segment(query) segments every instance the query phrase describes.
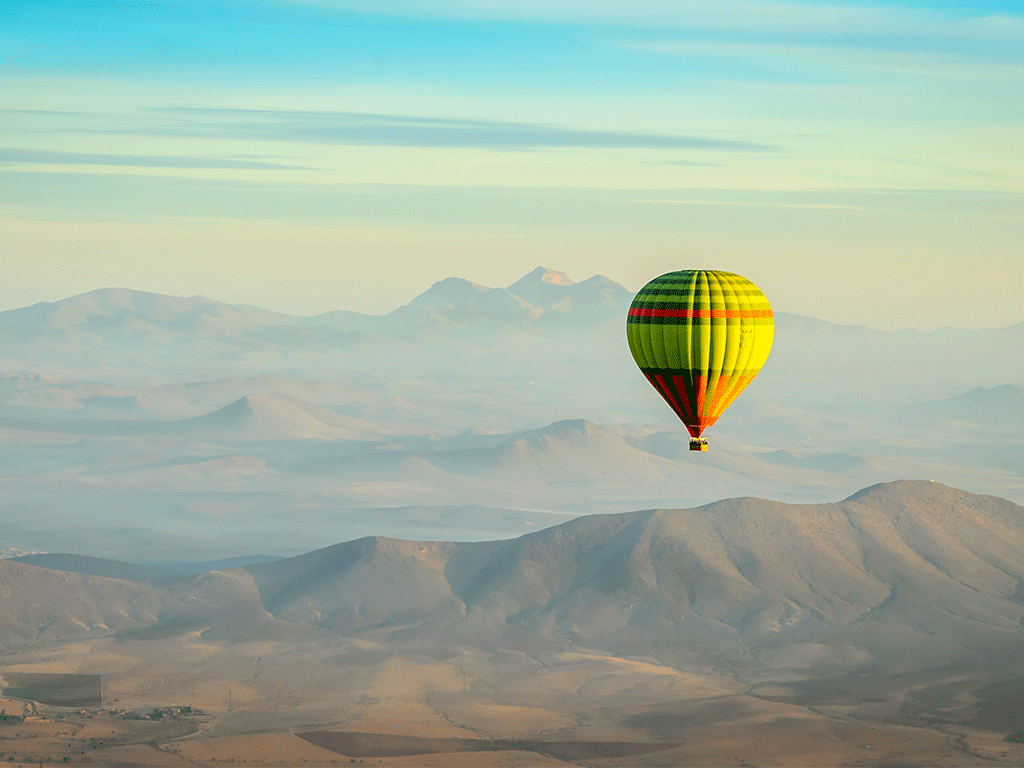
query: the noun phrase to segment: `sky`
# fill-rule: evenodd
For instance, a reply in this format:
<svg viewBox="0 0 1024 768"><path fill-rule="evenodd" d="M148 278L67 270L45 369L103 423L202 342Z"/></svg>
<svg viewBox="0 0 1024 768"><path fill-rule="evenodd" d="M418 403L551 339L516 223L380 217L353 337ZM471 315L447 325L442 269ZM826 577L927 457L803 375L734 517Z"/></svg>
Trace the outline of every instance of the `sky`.
<svg viewBox="0 0 1024 768"><path fill-rule="evenodd" d="M556 0L313 0L124 2L0 0L0 311L111 286L216 298L305 316L343 308L380 315L402 305L443 277L458 276L492 287L509 285L540 264L580 280L601 273L634 290L663 271L696 268L736 271L760 285L775 309L876 328L997 327L1024 322L1024 1L867 3Z"/></svg>

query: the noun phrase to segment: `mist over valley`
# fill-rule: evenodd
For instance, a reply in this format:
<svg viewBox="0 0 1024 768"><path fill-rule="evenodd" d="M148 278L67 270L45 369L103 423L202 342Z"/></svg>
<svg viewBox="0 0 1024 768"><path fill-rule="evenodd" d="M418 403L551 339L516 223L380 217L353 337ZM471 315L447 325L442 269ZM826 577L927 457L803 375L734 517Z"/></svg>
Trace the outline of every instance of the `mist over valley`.
<svg viewBox="0 0 1024 768"><path fill-rule="evenodd" d="M303 318L211 301L111 288L0 314L0 668L7 711L23 718L5 748L32 759L63 756L62 728L86 745L89 728L110 724L102 759L134 765L205 765L235 758L266 765L323 765L360 760L403 765L734 765L768 759L775 764L1018 764L1019 692L1024 676L1024 437L1023 324L998 329L883 332L776 312L776 345L763 371L710 431L710 451L691 453L688 434L632 363L622 329L633 293L600 275L581 282L541 266L507 288L489 288L451 277L387 316L338 311Z"/></svg>
<svg viewBox="0 0 1024 768"><path fill-rule="evenodd" d="M306 319L208 300L111 289L0 313L0 449L4 470L0 530L9 546L24 551L66 551L121 559L206 560L249 554L289 555L370 534L439 540L511 537L582 514L692 505L747 495L794 502L830 502L877 482L921 478L1024 501L1021 369L1016 351L1024 347L1024 323L1002 329L881 332L776 312L776 345L762 372L709 433L713 448L706 456L688 456L686 433L630 360L622 328L632 293L600 275L576 284L564 274L540 267L504 290L446 278L405 306L381 317L338 311ZM62 534L74 527L74 548Z"/></svg>

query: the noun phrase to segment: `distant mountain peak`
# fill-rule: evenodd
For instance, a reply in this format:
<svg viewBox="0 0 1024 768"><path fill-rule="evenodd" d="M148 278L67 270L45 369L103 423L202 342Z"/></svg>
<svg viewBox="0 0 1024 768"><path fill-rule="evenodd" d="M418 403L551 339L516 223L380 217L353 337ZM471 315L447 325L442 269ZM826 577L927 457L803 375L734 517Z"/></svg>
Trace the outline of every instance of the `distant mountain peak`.
<svg viewBox="0 0 1024 768"><path fill-rule="evenodd" d="M984 387L977 387L965 393L948 399L952 401L979 404L1014 404L1024 402L1024 388L1013 384L1006 384L990 388Z"/></svg>
<svg viewBox="0 0 1024 768"><path fill-rule="evenodd" d="M541 321L546 321L591 324L602 322L616 316L624 316L633 297L632 293L617 283L601 275L596 275L580 283L573 281L564 273L540 266L509 287L507 292L520 297L542 311Z"/></svg>
<svg viewBox="0 0 1024 768"><path fill-rule="evenodd" d="M279 392L260 393L254 391L206 415L171 423L180 427L202 430L211 430L211 434L242 440L313 439L330 440L344 438L352 439L357 434L350 429L350 420L325 408Z"/></svg>
<svg viewBox="0 0 1024 768"><path fill-rule="evenodd" d="M426 297L440 294L445 295L467 295L477 293L482 293L492 290L487 287L477 284L464 278L454 277L449 277L436 282L425 292L413 301Z"/></svg>
<svg viewBox="0 0 1024 768"><path fill-rule="evenodd" d="M546 283L565 286L575 284L575 281L569 278L566 273L549 269L542 266L539 266L526 277L532 277Z"/></svg>
<svg viewBox="0 0 1024 768"><path fill-rule="evenodd" d="M573 419L553 422L548 426L519 433L520 439L537 440L556 440L573 442L578 444L592 440L607 437L607 433L599 426L593 422L585 419Z"/></svg>
<svg viewBox="0 0 1024 768"><path fill-rule="evenodd" d="M600 431L600 427L592 421L582 418L568 419L554 422L543 430L550 432L562 432L571 431L592 434Z"/></svg>
<svg viewBox="0 0 1024 768"><path fill-rule="evenodd" d="M561 287L565 288L577 284L566 273L539 266L532 271L518 280L506 289L515 294L528 298L539 290L550 290L550 287Z"/></svg>

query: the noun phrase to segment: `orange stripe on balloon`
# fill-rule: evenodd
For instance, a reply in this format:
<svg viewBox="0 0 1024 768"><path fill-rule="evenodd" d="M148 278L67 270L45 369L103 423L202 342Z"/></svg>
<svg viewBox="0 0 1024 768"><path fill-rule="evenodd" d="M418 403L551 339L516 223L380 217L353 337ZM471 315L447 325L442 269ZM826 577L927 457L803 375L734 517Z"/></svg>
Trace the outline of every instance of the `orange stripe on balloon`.
<svg viewBox="0 0 1024 768"><path fill-rule="evenodd" d="M730 391L734 382L739 377L729 376L720 376L711 399L709 414L715 416L719 415L726 405L723 400Z"/></svg>
<svg viewBox="0 0 1024 768"><path fill-rule="evenodd" d="M754 375L748 374L742 374L729 377L730 384L728 389L724 392L724 401L721 403L716 412L718 416L729 406L754 378Z"/></svg>
<svg viewBox="0 0 1024 768"><path fill-rule="evenodd" d="M698 420L705 415L705 400L708 376L706 375L698 375L695 377L696 405L696 413Z"/></svg>

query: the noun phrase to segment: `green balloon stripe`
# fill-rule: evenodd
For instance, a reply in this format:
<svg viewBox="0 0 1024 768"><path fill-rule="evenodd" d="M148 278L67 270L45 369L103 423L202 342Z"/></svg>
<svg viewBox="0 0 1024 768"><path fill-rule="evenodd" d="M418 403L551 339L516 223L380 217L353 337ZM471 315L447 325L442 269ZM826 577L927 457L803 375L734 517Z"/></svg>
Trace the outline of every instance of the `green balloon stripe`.
<svg viewBox="0 0 1024 768"><path fill-rule="evenodd" d="M637 294L637 298L658 303L673 304L677 302L682 298L684 302L690 297L688 292L648 292ZM755 303L765 307L769 306L760 293L737 291L731 295L739 297L745 297ZM698 305L703 306L709 303L713 306L716 305L722 306L725 302L710 300L705 296L701 296L698 301Z"/></svg>

